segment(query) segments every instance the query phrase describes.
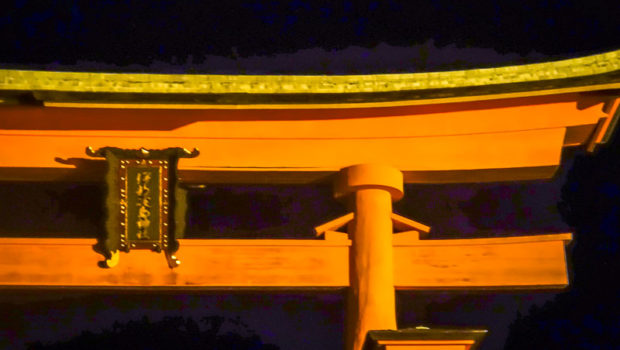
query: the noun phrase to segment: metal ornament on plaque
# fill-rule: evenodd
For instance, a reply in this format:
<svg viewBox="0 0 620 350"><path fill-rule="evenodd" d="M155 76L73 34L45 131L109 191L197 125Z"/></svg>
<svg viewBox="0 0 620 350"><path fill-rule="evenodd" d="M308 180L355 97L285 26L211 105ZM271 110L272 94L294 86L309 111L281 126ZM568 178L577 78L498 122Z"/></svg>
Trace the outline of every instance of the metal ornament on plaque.
<svg viewBox="0 0 620 350"><path fill-rule="evenodd" d="M105 157L108 164L106 179L107 189L106 202L107 216L105 237L100 238L94 249L104 255L105 261L100 262L101 267L112 267L117 265L119 260L119 251L129 252L133 249L148 249L159 253L163 251L170 269L181 264L174 254L180 248L177 239L184 227L185 203L180 203L180 192L176 174L178 158L192 158L198 156L199 150L189 151L183 148L169 148L161 150L148 150L144 148L136 150L105 147L95 150L87 146L86 154L93 157Z"/></svg>

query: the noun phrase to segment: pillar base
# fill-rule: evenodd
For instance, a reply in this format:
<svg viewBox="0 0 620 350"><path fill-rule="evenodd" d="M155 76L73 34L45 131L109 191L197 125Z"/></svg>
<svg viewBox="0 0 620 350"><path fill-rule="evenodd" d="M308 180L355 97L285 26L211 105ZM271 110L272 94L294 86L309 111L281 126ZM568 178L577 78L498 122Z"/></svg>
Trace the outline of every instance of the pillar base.
<svg viewBox="0 0 620 350"><path fill-rule="evenodd" d="M377 330L369 331L364 345L363 350L431 350L435 349L440 350L475 350L487 334L487 330L479 329L445 328L436 328L418 327L414 328L397 330Z"/></svg>

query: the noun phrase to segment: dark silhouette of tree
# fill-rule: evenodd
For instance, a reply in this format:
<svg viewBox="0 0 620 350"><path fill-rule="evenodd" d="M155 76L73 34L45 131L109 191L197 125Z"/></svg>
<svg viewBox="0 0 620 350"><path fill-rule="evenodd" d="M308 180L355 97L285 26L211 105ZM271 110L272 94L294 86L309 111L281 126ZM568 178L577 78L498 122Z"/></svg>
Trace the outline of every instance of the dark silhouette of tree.
<svg viewBox="0 0 620 350"><path fill-rule="evenodd" d="M238 319L227 319L217 316L203 317L198 323L191 318L177 317L167 317L159 321L151 322L146 316L137 321L130 321L123 324L115 322L111 329L106 329L99 333L84 331L79 335L72 339L51 344L44 344L37 342L28 345L29 350L59 350L86 349L91 350L116 349L120 350L157 349L183 349L242 350L278 350L278 346L263 343L260 337L253 332L243 323Z"/></svg>
<svg viewBox="0 0 620 350"><path fill-rule="evenodd" d="M519 315L511 327L509 336L505 345L505 350L522 349L620 349L620 284L616 283L617 275L620 270L620 179L620 138L616 136L612 143L593 156L581 155L577 157L566 182L562 189L562 199L558 206L565 221L576 229L569 267L572 272L571 285L568 291L556 296L554 300L540 307L532 307L528 315Z"/></svg>

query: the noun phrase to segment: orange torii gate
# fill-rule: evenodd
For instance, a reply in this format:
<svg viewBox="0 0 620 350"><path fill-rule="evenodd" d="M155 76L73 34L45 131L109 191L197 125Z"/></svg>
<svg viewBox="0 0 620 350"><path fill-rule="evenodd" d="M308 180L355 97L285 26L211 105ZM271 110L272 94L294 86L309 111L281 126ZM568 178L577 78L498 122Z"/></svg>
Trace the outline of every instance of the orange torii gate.
<svg viewBox="0 0 620 350"><path fill-rule="evenodd" d="M201 156L178 160L179 181L186 184L238 183L292 183L331 182L334 186L334 197L348 205L352 213L315 227L319 240L289 240L179 239L181 267L171 270L157 254L139 251L124 255L113 269L98 268L99 255L92 250L94 239L46 239L0 238L0 286L15 286L212 288L216 287L265 288L349 288L346 349L361 349L366 339L366 347L420 349L472 349L481 338L481 330L420 329L396 331L394 289L455 288L562 288L568 284L564 245L571 240L571 233L499 238L436 240L426 238L431 227L392 213L392 202L403 197L403 183L436 183L514 181L551 178L560 165L564 147L585 147L591 151L609 140L618 121L620 96L620 50L569 60L528 65L451 72L349 76L240 76L76 73L0 70L0 181L103 181L106 162L85 158L84 147L129 149L200 148Z"/></svg>

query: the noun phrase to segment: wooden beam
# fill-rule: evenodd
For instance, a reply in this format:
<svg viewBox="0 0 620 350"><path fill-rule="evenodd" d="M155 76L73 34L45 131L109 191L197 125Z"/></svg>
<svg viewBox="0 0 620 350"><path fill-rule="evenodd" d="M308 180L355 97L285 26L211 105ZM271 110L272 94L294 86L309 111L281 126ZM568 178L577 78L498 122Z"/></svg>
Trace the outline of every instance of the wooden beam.
<svg viewBox="0 0 620 350"><path fill-rule="evenodd" d="M477 348L487 333L487 330L477 329L449 328L432 328L421 326L413 328L394 330L375 330L368 332L364 350L473 350Z"/></svg>
<svg viewBox="0 0 620 350"><path fill-rule="evenodd" d="M504 132L595 125L599 119L608 116L603 110L605 98L594 104L579 108L580 95L554 97L557 99L511 99L496 101L384 108L351 108L340 110L297 110L293 108L286 110L143 110L109 109L51 108L14 106L3 107L0 116L0 129L39 131L41 135L47 131L68 136L152 137L254 139L314 139L416 137Z"/></svg>
<svg viewBox="0 0 620 350"><path fill-rule="evenodd" d="M97 148L113 145L120 148L137 149L141 147L152 149L162 149L170 147L198 148L204 152L197 158L179 160L180 171L213 171L237 169L241 172L250 169L291 172L300 171L336 172L345 167L355 164L377 163L390 164L404 172L444 172L525 168L552 167L559 166L565 129L558 128L491 134L480 134L448 136L401 138L345 139L275 140L255 139L163 138L151 137L75 135L55 134L35 132L0 133L0 144L11 146L0 148L0 162L4 168L64 168L89 167L92 163L85 159L84 150L86 146Z"/></svg>
<svg viewBox="0 0 620 350"><path fill-rule="evenodd" d="M150 287L172 287L176 288L207 287L347 287L349 283L348 258L350 241L345 239L325 240L180 240L181 248L177 255L183 264L177 269L169 270L162 255L146 251L133 251L129 254L121 253L119 265L111 269L100 269L96 263L103 258L92 250L93 239L46 239L0 238L0 286ZM571 238L570 233L521 237L442 240L394 240L395 287L399 289L452 288L547 288L564 287L568 283L564 246Z"/></svg>
<svg viewBox="0 0 620 350"><path fill-rule="evenodd" d="M208 184L304 184L331 183L334 175L337 171L333 169L312 170L278 168L274 169L241 168L231 169L212 169L208 168L201 170L179 170L179 179L188 186L208 186ZM493 169L458 170L448 171L403 171L404 183L457 183L537 180L551 178L556 172L559 165L547 166ZM67 182L103 182L105 174L105 162L100 165L95 163L83 166L59 168L55 167L0 167L0 181L25 181L46 182L50 181Z"/></svg>
<svg viewBox="0 0 620 350"><path fill-rule="evenodd" d="M615 128L618 121L617 119L620 118L620 97L611 101L604 106L603 109L608 115L608 116L600 121L588 145L587 150L591 152L595 151L597 147L602 143L607 142L605 139L611 137L609 130Z"/></svg>
<svg viewBox="0 0 620 350"><path fill-rule="evenodd" d="M112 146L131 148L199 147L204 153L196 159L180 161L180 177L187 183L291 183L330 182L329 176L349 165L375 162L388 163L402 171L406 183L435 183L527 180L552 177L559 164L562 147L581 145L590 140L597 124L606 114L601 110L602 100L595 99L580 107L578 103L582 97L570 94L550 97L386 108L360 108L316 110L134 110L22 107L3 107L0 117L0 143L11 146L0 149L0 181L33 181L49 179L59 181L101 181L102 165L84 157L84 148ZM28 157L16 156L28 152Z"/></svg>
<svg viewBox="0 0 620 350"><path fill-rule="evenodd" d="M565 250L565 244L571 240L572 235L568 233L534 236L495 238L436 240L424 240L395 243L394 251L395 285L396 289L457 288L564 288L568 283Z"/></svg>
<svg viewBox="0 0 620 350"><path fill-rule="evenodd" d="M377 342L382 350L470 350L471 346L476 343L472 340L395 340L397 341L389 340L382 340Z"/></svg>
<svg viewBox="0 0 620 350"><path fill-rule="evenodd" d="M128 254L121 253L119 265L110 269L99 268L96 263L103 258L92 250L95 239L38 239L0 238L0 286L63 286L86 287L173 287L177 288L216 287L348 287L349 274L348 267L348 248L351 241L293 240L180 240L181 249L176 254L182 264L174 270L169 269L163 256L149 251L133 251Z"/></svg>

